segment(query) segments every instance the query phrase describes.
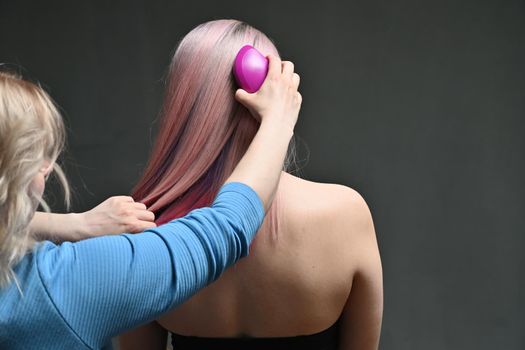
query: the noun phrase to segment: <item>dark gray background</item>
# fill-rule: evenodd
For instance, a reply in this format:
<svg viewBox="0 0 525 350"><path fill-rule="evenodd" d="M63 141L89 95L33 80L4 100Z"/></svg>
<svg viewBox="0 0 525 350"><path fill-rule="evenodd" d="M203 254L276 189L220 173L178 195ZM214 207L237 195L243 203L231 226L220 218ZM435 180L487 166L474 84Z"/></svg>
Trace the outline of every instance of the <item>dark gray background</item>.
<svg viewBox="0 0 525 350"><path fill-rule="evenodd" d="M162 95L164 74L177 41L194 26L209 19L234 18L246 21L273 37L283 57L293 60L302 78L303 106L297 132L301 139L300 152L303 159L303 177L316 181L341 183L355 188L367 199L373 213L383 261L385 289L385 306L381 349L525 349L524 265L525 179L525 1L406 0L402 1L205 1L61 1L0 1L0 61L22 65L27 75L41 81L63 109L69 130L67 170L75 191L74 210L88 209L110 195L127 193L139 175L147 158ZM49 199L60 209L59 193Z"/></svg>

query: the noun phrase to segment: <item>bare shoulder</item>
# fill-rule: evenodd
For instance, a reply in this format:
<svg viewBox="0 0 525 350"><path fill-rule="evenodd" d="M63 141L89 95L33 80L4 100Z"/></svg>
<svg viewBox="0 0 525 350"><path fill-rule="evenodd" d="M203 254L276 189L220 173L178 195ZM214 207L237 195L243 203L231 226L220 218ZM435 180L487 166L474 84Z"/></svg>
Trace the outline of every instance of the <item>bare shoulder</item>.
<svg viewBox="0 0 525 350"><path fill-rule="evenodd" d="M362 195L352 188L342 185L311 182L288 175L281 180L283 185L280 189L286 221L290 228L288 232L293 239L293 243L302 251L307 251L319 261L323 261L325 266L339 266L338 272L346 276L351 276L360 271L365 271L368 266L379 266L373 261L378 261L378 249L376 235L371 213L365 200Z"/></svg>
<svg viewBox="0 0 525 350"><path fill-rule="evenodd" d="M348 186L313 182L298 178L291 175L287 174L283 181L286 185L285 193L287 197L286 201L294 210L296 216L308 219L310 225L317 226L323 226L332 231L339 231L345 234L368 234L373 233L373 223L371 214L368 206L365 200L361 194Z"/></svg>

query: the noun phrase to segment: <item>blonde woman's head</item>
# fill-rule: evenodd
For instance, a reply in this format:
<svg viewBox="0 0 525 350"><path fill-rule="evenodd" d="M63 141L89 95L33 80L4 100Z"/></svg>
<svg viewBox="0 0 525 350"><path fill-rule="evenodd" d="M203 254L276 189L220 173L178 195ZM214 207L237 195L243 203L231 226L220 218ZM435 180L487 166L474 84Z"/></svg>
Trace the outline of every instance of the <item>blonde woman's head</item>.
<svg viewBox="0 0 525 350"><path fill-rule="evenodd" d="M39 85L24 80L14 73L0 71L0 286L10 282L14 276L12 268L27 252L34 243L28 226L39 204L48 209L42 199L46 178L54 170L64 187L67 201L69 194L67 183L63 174L56 161L64 145L65 135L63 122L59 112L48 95Z"/></svg>

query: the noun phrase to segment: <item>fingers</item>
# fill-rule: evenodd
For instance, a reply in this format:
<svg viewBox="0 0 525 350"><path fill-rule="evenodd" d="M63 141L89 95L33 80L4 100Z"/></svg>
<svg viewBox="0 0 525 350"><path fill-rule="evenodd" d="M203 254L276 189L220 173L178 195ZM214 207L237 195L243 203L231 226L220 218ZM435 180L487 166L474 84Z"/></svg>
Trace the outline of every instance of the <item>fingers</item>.
<svg viewBox="0 0 525 350"><path fill-rule="evenodd" d="M235 99L240 103L244 105L248 102L250 98L250 94L246 91L242 89L237 89L235 95Z"/></svg>
<svg viewBox="0 0 525 350"><path fill-rule="evenodd" d="M139 209L142 210L146 210L147 208L145 204L138 202L134 202L131 204L133 208Z"/></svg>
<svg viewBox="0 0 525 350"><path fill-rule="evenodd" d="M293 79L294 69L294 65L292 62L288 61L282 61L282 75L287 78L291 80Z"/></svg>
<svg viewBox="0 0 525 350"><path fill-rule="evenodd" d="M298 89L300 82L300 77L297 73L293 73L292 82L293 80L293 85L295 89Z"/></svg>
<svg viewBox="0 0 525 350"><path fill-rule="evenodd" d="M149 211L144 203L136 202L129 196L115 196L111 198L117 206L115 207L117 220L120 220L123 225L124 230L131 233L138 233L157 226L154 222L155 216L153 212Z"/></svg>
<svg viewBox="0 0 525 350"><path fill-rule="evenodd" d="M282 66L281 61L279 57L274 55L268 55L267 57L269 61L269 67L267 77L270 78L276 78L280 76L282 71Z"/></svg>
<svg viewBox="0 0 525 350"><path fill-rule="evenodd" d="M123 208L130 208L140 210L146 210L147 208L145 204L139 202L135 202L133 198L129 196L113 196L107 200L111 202L121 206Z"/></svg>
<svg viewBox="0 0 525 350"><path fill-rule="evenodd" d="M107 199L110 200L117 201L130 202L134 202L134 199L130 196L113 196Z"/></svg>
<svg viewBox="0 0 525 350"><path fill-rule="evenodd" d="M154 222L155 218L154 212L147 210L146 205L136 202L131 205L135 209L131 213L133 223L130 225L128 230L132 233L138 233L157 226Z"/></svg>
<svg viewBox="0 0 525 350"><path fill-rule="evenodd" d="M134 216L135 215L137 219L147 221L153 221L155 220L155 216L154 213L148 210L137 210L135 211L134 212Z"/></svg>
<svg viewBox="0 0 525 350"><path fill-rule="evenodd" d="M126 221L125 227L125 231L132 233L139 233L151 228L158 226L154 223L155 217L154 213L148 210L138 210L136 209L129 214L130 217Z"/></svg>
<svg viewBox="0 0 525 350"><path fill-rule="evenodd" d="M300 83L300 76L294 72L294 64L289 61L282 61L278 56L268 55L267 57L269 66L267 76L264 82L258 91L254 93L249 93L241 88L235 91L235 99L241 104L248 109L251 114L257 121L261 122L266 118L272 119L281 117L280 122L283 122L283 116L289 116L289 120L291 124L295 125L300 105L301 97L297 90Z"/></svg>
<svg viewBox="0 0 525 350"><path fill-rule="evenodd" d="M279 78L282 70L281 65L281 61L279 57L272 55L267 55L268 65L268 72L264 82L262 86L266 85L269 80L274 80ZM247 107L246 104L249 103L252 94L249 93L243 89L237 89L235 95L235 99Z"/></svg>
<svg viewBox="0 0 525 350"><path fill-rule="evenodd" d="M152 228L156 227L156 225L154 222L144 221L137 220L128 226L126 231L130 233L139 233Z"/></svg>
<svg viewBox="0 0 525 350"><path fill-rule="evenodd" d="M301 93L297 92L295 98L296 96L296 100L299 105L303 104L302 103L303 98L302 97Z"/></svg>

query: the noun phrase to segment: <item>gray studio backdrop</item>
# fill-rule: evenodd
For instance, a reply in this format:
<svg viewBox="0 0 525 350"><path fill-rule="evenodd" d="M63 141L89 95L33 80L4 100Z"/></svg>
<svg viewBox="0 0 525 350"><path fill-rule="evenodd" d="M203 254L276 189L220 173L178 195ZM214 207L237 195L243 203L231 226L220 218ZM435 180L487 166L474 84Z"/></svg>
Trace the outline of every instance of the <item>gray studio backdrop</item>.
<svg viewBox="0 0 525 350"><path fill-rule="evenodd" d="M302 78L303 106L298 130L303 177L316 181L341 183L357 189L367 200L374 216L384 266L385 304L381 349L525 349L524 265L525 201L525 1L402 0L398 1L123 1L0 1L0 61L18 64L30 76L42 82L63 109L69 131L68 151L64 161L75 192L73 209L78 211L90 208L110 195L128 193L144 167L155 129L163 88L162 79L177 41L194 26L209 19L238 18L251 24L273 37L283 57L293 60ZM50 201L60 211L60 193L51 192Z"/></svg>

